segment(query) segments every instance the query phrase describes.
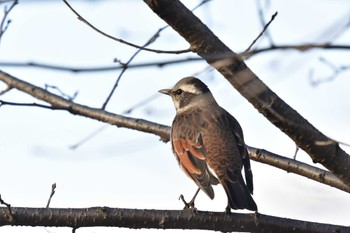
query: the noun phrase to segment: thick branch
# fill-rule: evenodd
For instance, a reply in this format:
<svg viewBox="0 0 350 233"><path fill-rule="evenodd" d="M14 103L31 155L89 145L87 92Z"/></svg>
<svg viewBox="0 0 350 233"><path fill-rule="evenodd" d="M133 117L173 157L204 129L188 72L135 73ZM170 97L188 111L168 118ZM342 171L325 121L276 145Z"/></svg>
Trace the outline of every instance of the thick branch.
<svg viewBox="0 0 350 233"><path fill-rule="evenodd" d="M196 212L191 211L171 210L151 210L123 209L103 207L92 207L94 208L74 209L42 208L11 208L15 216L15 221L11 221L7 218L8 212L8 208L0 208L0 225L24 226L67 227L77 228L81 227L104 226L133 228L136 229L144 228L167 229L198 229L213 230L225 232L237 231L242 232L297 232L301 233L306 232L316 232L321 233L336 232L340 233L345 232L349 232L349 227L303 221L277 217L260 214L242 214L234 213L228 214L216 212L204 212L200 211Z"/></svg>
<svg viewBox="0 0 350 233"><path fill-rule="evenodd" d="M35 103L28 104L14 103L4 101L0 101L0 104L7 105L21 106L40 107L55 110L65 110L77 115L84 116L93 119L102 121L120 127L130 128L140 131L154 134L160 136L164 142L170 141L169 140L170 127L141 119L137 119L115 114L99 109L93 108L75 103L69 100L65 99L46 90L23 81L1 71L0 72L0 79L8 85L8 87L14 88L26 93L36 98L51 104L51 106L43 105ZM314 180L331 186L350 193L350 189L336 177L329 172L303 163L280 156L279 156L267 151L249 147L249 154L253 160L268 164L287 171L307 177Z"/></svg>
<svg viewBox="0 0 350 233"><path fill-rule="evenodd" d="M338 143L323 134L292 108L281 99L252 72L243 61L241 57L228 48L218 37L178 0L144 0L147 5L161 18L165 21L185 39L190 43L192 50L202 57L222 74L250 103L272 123L291 138L302 149L308 153L315 163L320 163L327 168L347 185L350 186L350 157L345 151L340 148ZM222 59L212 59L219 54L230 56L230 58Z"/></svg>
<svg viewBox="0 0 350 233"><path fill-rule="evenodd" d="M346 185L334 175L331 173L322 169L315 167L299 161L278 155L265 150L252 147L248 146L249 157L253 160L273 166L279 168L288 172L300 175L316 181L337 188L346 192L350 193L350 187Z"/></svg>

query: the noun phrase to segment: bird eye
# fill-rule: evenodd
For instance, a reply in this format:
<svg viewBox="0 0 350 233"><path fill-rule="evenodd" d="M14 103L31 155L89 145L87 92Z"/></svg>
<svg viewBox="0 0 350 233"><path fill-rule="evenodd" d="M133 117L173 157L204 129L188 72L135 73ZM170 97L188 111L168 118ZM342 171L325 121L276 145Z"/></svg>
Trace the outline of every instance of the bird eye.
<svg viewBox="0 0 350 233"><path fill-rule="evenodd" d="M183 91L182 89L178 89L175 91L175 95L180 95L184 92Z"/></svg>

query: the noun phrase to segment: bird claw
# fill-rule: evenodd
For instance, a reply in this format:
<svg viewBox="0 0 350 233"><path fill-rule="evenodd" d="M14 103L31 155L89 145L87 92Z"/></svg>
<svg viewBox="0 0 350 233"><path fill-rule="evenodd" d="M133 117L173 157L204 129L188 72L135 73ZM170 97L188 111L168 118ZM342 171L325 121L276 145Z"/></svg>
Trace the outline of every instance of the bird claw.
<svg viewBox="0 0 350 233"><path fill-rule="evenodd" d="M179 200L181 200L184 204L185 205L183 209L184 210L190 209L191 210L194 212L198 211L197 210L194 205L194 201L193 198L190 202L186 202L186 201L183 195L181 194L179 198Z"/></svg>

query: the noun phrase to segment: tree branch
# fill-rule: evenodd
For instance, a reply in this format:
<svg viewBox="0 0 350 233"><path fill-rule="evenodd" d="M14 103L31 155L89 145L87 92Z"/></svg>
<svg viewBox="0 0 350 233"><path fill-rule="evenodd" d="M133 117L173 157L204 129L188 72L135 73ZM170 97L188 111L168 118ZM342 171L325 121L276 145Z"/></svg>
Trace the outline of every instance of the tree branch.
<svg viewBox="0 0 350 233"><path fill-rule="evenodd" d="M31 68L29 67L37 68L77 73L84 72L106 72L118 70L125 68L125 64L105 66L87 67L61 66L63 65L50 64L39 62L20 62L4 61L0 63L0 67L12 67ZM241 55L243 59L248 59L255 55L262 54L260 53L282 50L297 50L303 52L313 49L321 49L344 50L350 50L350 45L345 45L337 44L339 45L321 44L304 44L302 45L286 45L270 46L258 49L253 49L246 53L242 52ZM126 67L129 69L137 68L154 67L164 67L167 65L174 65L184 63L193 62L204 61L204 59L199 57L187 57L187 58L146 62L130 64ZM223 58L227 58L231 57L226 54L220 56L219 54L214 57L218 59Z"/></svg>
<svg viewBox="0 0 350 233"><path fill-rule="evenodd" d="M53 183L51 188L51 192L49 198L47 202L46 208L49 208L49 206L51 202L52 198L55 193L56 185L56 183Z"/></svg>
<svg viewBox="0 0 350 233"><path fill-rule="evenodd" d="M4 15L0 23L0 42L2 38L2 37L6 31L8 27L11 22L11 20L7 20L7 18L12 9L18 4L18 0L14 0L13 2L7 10L6 6L4 10Z"/></svg>
<svg viewBox="0 0 350 233"><path fill-rule="evenodd" d="M320 163L328 169L347 185L350 186L350 157L345 151L340 148L338 143L323 134L280 98L254 74L244 62L241 57L228 48L218 37L178 0L143 0L157 15L165 21L186 40L191 44L191 49L203 58L223 75L231 84L235 88L261 113L272 123L291 138L299 147L308 153L315 163ZM231 58L221 59L213 59L217 54L224 55Z"/></svg>
<svg viewBox="0 0 350 233"><path fill-rule="evenodd" d="M329 67L333 72L331 75L325 78L321 79L315 79L313 78L314 74L314 69L310 70L310 77L309 75L310 84L314 86L317 86L321 84L326 82L330 82L337 78L339 74L340 75L343 72L350 70L350 65L342 65L338 66L334 64L328 60L322 57L320 57L319 60L321 62L325 65Z"/></svg>
<svg viewBox="0 0 350 233"><path fill-rule="evenodd" d="M250 158L253 160L273 166L291 173L297 174L308 178L313 180L336 188L344 191L350 193L350 187L346 185L334 175L330 172L307 164L296 160L281 156L265 150L247 146Z"/></svg>
<svg viewBox="0 0 350 233"><path fill-rule="evenodd" d="M0 67L18 67L27 68L31 67L51 70L71 72L75 73L84 72L105 72L118 70L126 68L124 64L120 65L103 66L91 67L85 68L87 67L78 67L64 66L52 64L48 64L39 62L13 62L0 62ZM190 62L195 61L203 61L202 58L193 57L189 57L189 58L169 60L156 61L130 64L126 67L129 69L135 68L154 67L164 67L167 65L171 65Z"/></svg>
<svg viewBox="0 0 350 233"><path fill-rule="evenodd" d="M256 0L256 4L258 11L259 18L261 25L261 26L265 28L266 22L265 24L265 19L262 3L260 0ZM266 29L265 36L268 39L269 43L269 44L273 45L274 43L271 35L268 29L267 31Z"/></svg>
<svg viewBox="0 0 350 233"><path fill-rule="evenodd" d="M264 33L267 33L267 30L269 26L275 18L277 16L278 12L276 11L272 16L269 22L265 25L264 26L262 30L259 34L252 42L248 47L243 53L243 54L247 54L253 46L261 37ZM259 3L259 0L258 1Z"/></svg>
<svg viewBox="0 0 350 233"><path fill-rule="evenodd" d="M3 104L19 106L32 106L55 110L65 110L71 113L108 123L119 127L123 127L154 134L160 136L161 140L165 142L169 141L170 131L170 127L141 119L137 119L115 114L99 109L93 108L75 103L60 96L51 93L44 89L18 79L10 75L0 71L0 79L9 86L26 93L36 98L44 101L50 104L51 106L34 103L30 104L22 103L13 103L4 101L0 101L0 104ZM298 161L289 159L263 150L251 147L248 147L250 156L253 160L268 164L287 171L307 177L314 180L331 186L350 193L349 187L328 171L322 170Z"/></svg>
<svg viewBox="0 0 350 233"><path fill-rule="evenodd" d="M113 86L111 91L102 106L102 109L105 109L113 94L118 85L121 78L125 72L129 67L129 66L132 61L142 50L143 49L137 49L137 50L129 59L124 65L124 67L120 73L114 85ZM156 41L156 40L159 36L160 32L166 28L168 26L161 28L142 46L144 48Z"/></svg>
<svg viewBox="0 0 350 233"><path fill-rule="evenodd" d="M156 210L124 209L103 207L99 207L76 209L50 208L29 208L11 207L16 217L14 222L9 221L5 216L8 212L7 208L2 207L0 210L0 226L10 225L15 226L69 227L74 228L98 226L123 227L135 229L145 228L164 229L199 229L212 230L226 232L236 231L243 232L297 232L302 233L306 232L323 233L336 232L338 233L349 232L350 228L345 226L318 223L277 217L265 215L259 213L249 214L242 214L236 213L226 214L222 212L208 212L200 211L194 212L190 210Z"/></svg>

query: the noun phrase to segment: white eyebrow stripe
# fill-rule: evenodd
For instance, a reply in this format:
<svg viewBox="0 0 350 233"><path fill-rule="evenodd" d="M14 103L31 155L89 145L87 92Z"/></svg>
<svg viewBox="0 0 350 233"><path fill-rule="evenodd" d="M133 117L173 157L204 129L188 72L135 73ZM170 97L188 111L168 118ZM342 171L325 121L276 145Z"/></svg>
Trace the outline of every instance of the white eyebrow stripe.
<svg viewBox="0 0 350 233"><path fill-rule="evenodd" d="M196 88L194 87L196 86L189 84L187 84L182 86L179 88L183 90L183 91L195 94L199 94L201 92Z"/></svg>

